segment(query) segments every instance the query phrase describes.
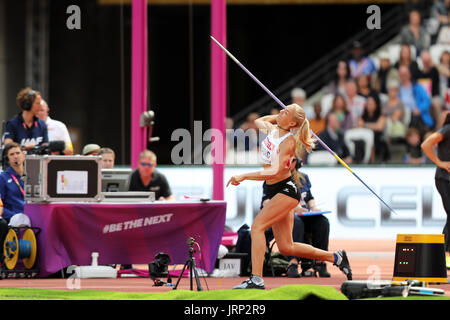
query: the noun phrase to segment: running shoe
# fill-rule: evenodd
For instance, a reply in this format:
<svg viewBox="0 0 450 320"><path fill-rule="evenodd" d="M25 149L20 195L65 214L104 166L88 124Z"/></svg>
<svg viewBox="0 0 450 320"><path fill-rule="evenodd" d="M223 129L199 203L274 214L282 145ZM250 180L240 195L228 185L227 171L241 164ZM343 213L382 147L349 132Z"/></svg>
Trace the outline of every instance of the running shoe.
<svg viewBox="0 0 450 320"><path fill-rule="evenodd" d="M264 290L265 288L263 279L257 276L252 275L250 278L241 283L241 284L234 287L232 288L235 289L262 289Z"/></svg>
<svg viewBox="0 0 450 320"><path fill-rule="evenodd" d="M345 250L340 250L334 253L337 257L336 262L335 260L334 265L338 266L341 271L346 275L348 280L352 280L352 273L349 261L346 253Z"/></svg>

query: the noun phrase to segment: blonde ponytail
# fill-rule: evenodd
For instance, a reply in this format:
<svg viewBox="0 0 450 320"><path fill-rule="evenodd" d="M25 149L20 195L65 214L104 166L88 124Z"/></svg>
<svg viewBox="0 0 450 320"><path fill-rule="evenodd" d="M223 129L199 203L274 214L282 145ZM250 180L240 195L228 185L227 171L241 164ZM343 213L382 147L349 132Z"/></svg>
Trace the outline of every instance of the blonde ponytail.
<svg viewBox="0 0 450 320"><path fill-rule="evenodd" d="M315 145L315 140L312 135L310 131L309 121L305 118L302 123L295 136L296 140L296 152L300 152L302 148L303 145L308 153L311 153Z"/></svg>

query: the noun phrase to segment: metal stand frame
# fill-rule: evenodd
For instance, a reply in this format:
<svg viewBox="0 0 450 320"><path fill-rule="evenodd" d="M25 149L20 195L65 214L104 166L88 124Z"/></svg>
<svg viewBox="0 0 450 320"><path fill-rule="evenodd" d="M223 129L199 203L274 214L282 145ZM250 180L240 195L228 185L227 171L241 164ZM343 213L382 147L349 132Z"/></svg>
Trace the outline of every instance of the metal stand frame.
<svg viewBox="0 0 450 320"><path fill-rule="evenodd" d="M186 268L188 267L190 272L189 271L190 277L190 289L192 292L193 288L193 276L195 276L195 278L197 286L197 291L203 291L203 290L200 283L198 272L197 272L194 254L196 252L192 246L195 241L194 239L190 238L188 241L189 246L190 244L189 251L189 257L186 261L179 277L173 290L176 290Z"/></svg>

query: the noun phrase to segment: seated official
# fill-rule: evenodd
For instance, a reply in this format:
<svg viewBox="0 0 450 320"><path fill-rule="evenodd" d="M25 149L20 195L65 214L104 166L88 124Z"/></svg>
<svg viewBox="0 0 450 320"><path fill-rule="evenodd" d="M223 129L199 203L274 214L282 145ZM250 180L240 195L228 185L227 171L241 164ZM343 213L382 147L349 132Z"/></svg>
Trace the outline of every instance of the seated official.
<svg viewBox="0 0 450 320"><path fill-rule="evenodd" d="M300 219L303 223L304 233L303 238L303 242L309 242L314 247L328 251L329 237L329 230L330 228L328 219L324 215L304 216L298 216L297 214L310 211L321 211L316 206L314 198L311 192L311 184L308 175L299 171L302 164L300 159L294 159L291 165L291 171L295 180L300 187L300 192L301 198L299 204L294 210L294 227L301 224L295 222L295 220ZM322 261L314 261L307 259L301 259L302 276L311 276L312 272L307 270L313 267L314 273L318 273L320 277L331 277L327 270L326 263ZM292 257L288 269L287 276L296 276L298 268L299 258Z"/></svg>
<svg viewBox="0 0 450 320"><path fill-rule="evenodd" d="M157 162L157 157L151 150L144 150L139 157L139 161L138 168L132 172L129 185L129 191L147 191L155 192L155 200L175 201L175 196L171 192L170 187L166 178L163 174L156 170Z"/></svg>
<svg viewBox="0 0 450 320"><path fill-rule="evenodd" d="M0 174L0 194L3 205L3 214L2 216L8 223L14 215L24 212L25 197L24 186L24 167L25 155L19 144L15 142L11 142L6 145L4 151L9 162L9 167Z"/></svg>
<svg viewBox="0 0 450 320"><path fill-rule="evenodd" d="M34 147L43 145L44 143L48 143L48 133L47 126L44 121L40 120L37 116L41 109L41 93L30 88L24 88L18 94L16 99L18 107L23 111L15 117L7 121L4 136L4 143L5 145L12 142L16 142L27 151L29 151Z"/></svg>
<svg viewBox="0 0 450 320"><path fill-rule="evenodd" d="M326 145L338 155L342 159L347 163L352 163L352 159L348 148L345 143L344 138L339 120L336 114L329 112L326 117L326 129L321 132L318 136L323 142ZM318 144L314 150L325 150L321 144Z"/></svg>
<svg viewBox="0 0 450 320"><path fill-rule="evenodd" d="M315 201L310 189L311 185L310 181L307 175L299 171L302 165L302 161L298 158L294 158L290 167L292 175L294 179L300 188L300 200L298 206L294 209L292 238L294 242L308 243L317 248L324 250L328 250L329 234L329 222L327 218L322 215L299 217L298 214L310 211L320 211L315 205ZM318 273L320 277L331 277L327 270L326 263L322 261L312 261L312 260L289 256L289 262L286 273L287 277L294 278L300 277L298 270L299 264L301 260L302 273L301 276L311 276ZM266 230L266 237L269 242L273 239L273 233L271 229ZM308 271L311 267L315 271ZM263 199L263 206L266 200Z"/></svg>
<svg viewBox="0 0 450 320"><path fill-rule="evenodd" d="M100 156L102 157L101 162L102 169L112 169L114 168L115 160L115 154L113 150L109 148L101 148L98 154L98 156Z"/></svg>

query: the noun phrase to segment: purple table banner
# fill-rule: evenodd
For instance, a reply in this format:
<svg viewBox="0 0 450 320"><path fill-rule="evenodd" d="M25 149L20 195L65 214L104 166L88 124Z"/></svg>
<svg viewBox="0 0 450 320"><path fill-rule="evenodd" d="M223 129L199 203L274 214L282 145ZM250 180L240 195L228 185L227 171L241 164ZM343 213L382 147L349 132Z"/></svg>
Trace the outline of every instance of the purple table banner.
<svg viewBox="0 0 450 320"><path fill-rule="evenodd" d="M152 261L157 253L163 252L169 255L172 264L184 264L189 256L189 246L186 241L190 237L194 238L198 244L193 246L196 251L195 255L197 267L212 273L214 268L225 225L226 213L226 201L213 201L205 203L158 203L144 204L90 203L61 203L39 204L34 203L25 205L25 214L29 216L33 227L39 227L41 231L37 238L38 250L37 262L42 278L71 265L91 265L91 252L99 252L99 265L116 264L147 264Z"/></svg>

